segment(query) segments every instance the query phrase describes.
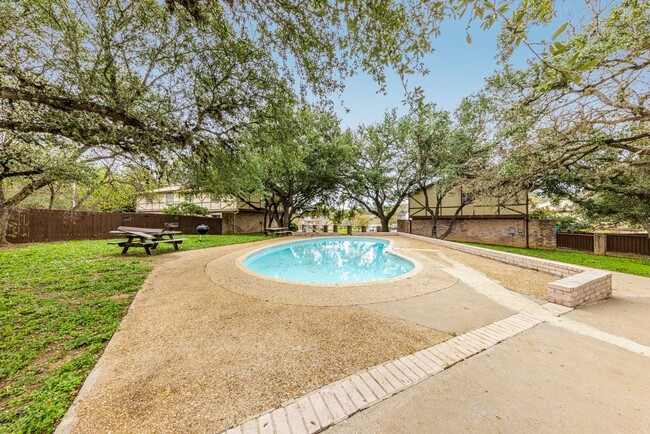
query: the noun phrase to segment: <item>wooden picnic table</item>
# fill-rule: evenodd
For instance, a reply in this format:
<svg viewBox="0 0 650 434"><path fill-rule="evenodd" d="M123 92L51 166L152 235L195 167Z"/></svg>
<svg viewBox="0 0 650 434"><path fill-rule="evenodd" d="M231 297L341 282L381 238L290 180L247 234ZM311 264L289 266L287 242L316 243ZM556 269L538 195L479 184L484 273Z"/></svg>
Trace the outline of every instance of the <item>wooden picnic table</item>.
<svg viewBox="0 0 650 434"><path fill-rule="evenodd" d="M151 255L151 250L155 250L160 243L170 243L174 245L175 250L179 250L178 244L188 239L180 238L174 238L174 236L183 232L163 229L144 228L120 226L115 230L109 233L118 235L128 239L124 241L117 241L109 242L109 244L116 244L123 248L122 254L126 254L131 247L143 247L147 255Z"/></svg>

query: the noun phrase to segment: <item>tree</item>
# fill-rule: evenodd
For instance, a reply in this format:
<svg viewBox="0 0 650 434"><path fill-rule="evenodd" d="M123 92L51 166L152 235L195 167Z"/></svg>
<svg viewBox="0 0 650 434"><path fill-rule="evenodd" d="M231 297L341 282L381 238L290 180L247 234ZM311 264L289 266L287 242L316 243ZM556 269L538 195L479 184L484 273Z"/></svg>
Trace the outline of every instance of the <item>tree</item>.
<svg viewBox="0 0 650 434"><path fill-rule="evenodd" d="M452 231L458 216L464 207L472 203L479 197L491 194L484 182L476 182L489 165L493 143L490 136L491 128L491 114L494 109L490 99L481 92L463 99L451 118L448 114L431 109L419 114L415 124L417 145L415 149L417 153L418 187L425 192L429 189L435 193L435 203L433 208L428 194L424 194L424 207L431 217L431 237L445 239ZM453 190L462 191L460 204L450 219L446 231L439 235L438 226L442 201Z"/></svg>
<svg viewBox="0 0 650 434"><path fill-rule="evenodd" d="M252 128L241 137L242 155L233 162L229 156L221 157L214 155L208 160L194 162L192 170L193 182L217 194L233 195L244 201L251 195L260 196L268 214L283 227L288 227L295 217L314 209L327 195L334 194L339 184L349 150L346 142L340 132L338 119L330 113L305 104L296 105L289 100L285 106L276 108L273 120L268 119Z"/></svg>
<svg viewBox="0 0 650 434"><path fill-rule="evenodd" d="M166 147L179 150L199 148L206 145L227 143L228 133L244 125L248 113L285 85L278 78L276 62L244 34L238 34L216 14L206 14L203 24L199 28L181 11L170 15L166 7L155 1L136 2L112 0L95 0L81 3L21 2L3 2L0 11L7 19L3 20L0 71L0 127L11 131L63 137L84 145L110 147L161 158Z"/></svg>
<svg viewBox="0 0 650 434"><path fill-rule="evenodd" d="M305 87L321 97L341 88L343 77L360 70L370 73L381 85L385 79L384 68L391 67L403 77L422 69L421 55L432 50L428 36L436 33L441 14L440 9L415 2L322 1L306 3L297 1L272 1L220 2L216 0L192 1L166 1L95 0L84 2L21 1L0 3L0 13L4 17L0 29L0 98L1 107L0 129L53 135L89 145L101 144L159 156L162 147L185 148L198 151L211 146L229 146L232 134L246 126L253 113L294 82L294 71Z"/></svg>
<svg viewBox="0 0 650 434"><path fill-rule="evenodd" d="M451 179L453 172L454 165L458 160L455 150L450 146L451 120L447 112L437 110L434 105L427 105L411 114L414 138L417 145L414 149L414 163L416 167L416 182L418 189L424 192L424 207L431 217L431 236L435 238L438 236L438 221L442 199L453 186L455 179ZM431 202L427 191L431 186L435 191L435 205L432 210Z"/></svg>
<svg viewBox="0 0 650 434"><path fill-rule="evenodd" d="M228 2L213 0L169 0L165 1L93 0L85 2L52 2L41 0L24 0L0 3L0 48L0 128L15 132L28 132L64 137L83 144L111 146L130 151L147 152L164 160L161 147L195 151L232 144L231 135L247 125L252 112L275 98L278 90L294 84L294 71L301 80L300 89L323 96L341 88L344 78L361 70L368 73L384 88L386 67L395 70L404 81L413 73L426 73L421 58L433 50L430 37L439 34L439 24L446 16L470 13L471 19L480 19L484 28L502 19L511 45L525 40L527 22L547 22L553 14L552 2L546 1L537 6L524 2L508 17L509 6L480 1L429 2L415 1L396 2L385 0L370 2L359 0L301 2L297 0ZM415 101L422 101L422 89L414 88Z"/></svg>
<svg viewBox="0 0 650 434"><path fill-rule="evenodd" d="M158 187L161 180L166 174L151 161L143 160L135 160L125 156L106 161L95 169L96 174L90 184L82 186L81 194L75 202L76 208L106 212L136 212L136 199L144 193Z"/></svg>
<svg viewBox="0 0 650 434"><path fill-rule="evenodd" d="M650 187L650 173L646 170L621 170L622 163L619 152L605 151L600 151L584 157L568 166L550 170L537 182L543 190L552 197L559 198L569 197L577 206L575 210L590 221L603 222L611 224L626 223L633 226L640 226L650 234L650 200L646 200L646 195Z"/></svg>
<svg viewBox="0 0 650 434"><path fill-rule="evenodd" d="M343 186L348 196L358 203L360 207L379 218L383 231L388 231L390 220L418 181L418 174L415 162L414 146L418 145L413 139L410 121L406 118L398 119L396 110L386 113L382 122L366 127L361 126L354 136L353 142L356 153L346 176Z"/></svg>
<svg viewBox="0 0 650 434"><path fill-rule="evenodd" d="M105 154L93 153L85 146L75 144L65 140L58 140L52 137L36 138L29 136L16 135L5 132L0 132L0 244L7 244L7 231L10 212L41 188L51 185L56 181L64 181L86 183L92 176L91 163L106 158Z"/></svg>
<svg viewBox="0 0 650 434"><path fill-rule="evenodd" d="M650 4L646 1L607 4L603 9L596 3L589 5L583 18L584 25L564 26L565 39L549 44L549 49L526 69L518 71L508 66L490 80L488 89L503 108L499 114L499 164L489 176L527 187L541 187L550 193L570 198L594 217L611 218L615 215L631 222L646 225L649 217L646 204L650 202L650 106L650 77L648 73L650 55L647 49L650 43ZM612 205L624 203L629 213L615 213Z"/></svg>

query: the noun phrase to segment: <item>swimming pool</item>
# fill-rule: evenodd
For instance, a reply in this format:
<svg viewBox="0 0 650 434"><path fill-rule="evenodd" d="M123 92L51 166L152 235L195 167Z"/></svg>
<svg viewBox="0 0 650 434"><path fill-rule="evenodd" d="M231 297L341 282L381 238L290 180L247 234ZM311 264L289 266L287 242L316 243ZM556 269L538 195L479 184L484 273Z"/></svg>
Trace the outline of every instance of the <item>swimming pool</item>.
<svg viewBox="0 0 650 434"><path fill-rule="evenodd" d="M394 278L411 272L416 266L413 262L387 251L390 243L388 240L364 237L348 237L331 237L291 242L263 249L253 253L244 259L242 264L255 273L276 279L313 284L354 284L379 281Z"/></svg>

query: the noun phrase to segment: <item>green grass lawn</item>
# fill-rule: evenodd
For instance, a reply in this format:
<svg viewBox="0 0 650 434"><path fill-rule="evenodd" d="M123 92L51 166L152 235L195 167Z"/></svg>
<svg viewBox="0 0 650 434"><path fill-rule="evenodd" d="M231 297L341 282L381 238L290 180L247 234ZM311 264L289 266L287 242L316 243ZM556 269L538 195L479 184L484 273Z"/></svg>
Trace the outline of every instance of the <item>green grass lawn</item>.
<svg viewBox="0 0 650 434"><path fill-rule="evenodd" d="M641 259L624 258L609 256L600 256L588 253L563 250L548 250L532 249L504 246L500 246L472 243L463 243L466 244L513 253L573 264L613 271L633 274L641 276L650 277L650 261Z"/></svg>
<svg viewBox="0 0 650 434"><path fill-rule="evenodd" d="M101 354L152 267L156 257L173 251L173 245L162 245L149 257L141 249L131 249L126 256L120 255L121 248L107 244L107 240L45 243L0 250L0 432L51 432L72 402L79 388ZM181 250L195 249L256 241L271 238L263 235L207 235L200 243L197 235L183 235L187 240L181 246Z"/></svg>

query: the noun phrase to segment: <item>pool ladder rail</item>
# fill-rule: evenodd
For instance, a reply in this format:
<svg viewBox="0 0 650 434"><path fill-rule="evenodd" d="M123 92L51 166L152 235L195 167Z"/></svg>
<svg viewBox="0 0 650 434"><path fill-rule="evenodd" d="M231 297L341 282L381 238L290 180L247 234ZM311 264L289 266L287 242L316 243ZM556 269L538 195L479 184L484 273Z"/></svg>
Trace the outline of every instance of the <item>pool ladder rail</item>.
<svg viewBox="0 0 650 434"><path fill-rule="evenodd" d="M314 236L317 232L316 228L312 226L304 226L303 229L302 233L303 237L308 238L313 238Z"/></svg>

